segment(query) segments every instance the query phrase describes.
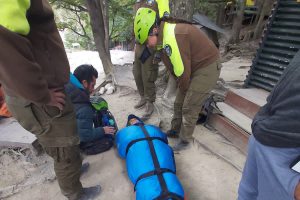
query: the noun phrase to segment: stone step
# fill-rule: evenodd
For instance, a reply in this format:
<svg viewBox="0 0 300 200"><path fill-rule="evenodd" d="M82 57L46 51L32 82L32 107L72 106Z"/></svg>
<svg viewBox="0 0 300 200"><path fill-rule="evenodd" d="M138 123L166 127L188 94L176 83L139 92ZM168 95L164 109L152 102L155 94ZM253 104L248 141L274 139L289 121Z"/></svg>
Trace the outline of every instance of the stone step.
<svg viewBox="0 0 300 200"><path fill-rule="evenodd" d="M8 118L4 119L0 119L0 147L11 147L32 148L33 144L36 140L36 137L31 133L27 131L13 118Z"/></svg>

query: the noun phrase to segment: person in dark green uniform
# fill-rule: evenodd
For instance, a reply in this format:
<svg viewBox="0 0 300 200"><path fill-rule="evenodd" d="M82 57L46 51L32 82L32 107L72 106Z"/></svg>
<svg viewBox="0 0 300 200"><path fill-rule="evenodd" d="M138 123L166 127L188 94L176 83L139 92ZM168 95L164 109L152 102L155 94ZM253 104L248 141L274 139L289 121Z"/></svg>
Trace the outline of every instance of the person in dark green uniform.
<svg viewBox="0 0 300 200"><path fill-rule="evenodd" d="M140 44L137 40L135 47L135 58L133 68L133 73L137 88L140 96L140 100L134 107L137 109L142 109L146 104L146 109L142 119L145 120L149 119L152 114L154 110L154 104L156 97L156 91L155 82L157 78L158 74L158 63L160 59L159 53L152 49L148 48L145 44ZM150 8L154 10L158 13L158 18L167 17L170 15L169 0L138 0L135 5L134 11L136 12L139 8Z"/></svg>
<svg viewBox="0 0 300 200"><path fill-rule="evenodd" d="M213 42L201 31L196 27L182 20L178 20L170 18L160 20L157 16L154 10L147 8L140 8L137 12L135 20L135 34L136 40L142 44L146 44L150 48L158 50L162 50L162 60L166 66L176 78L178 85L178 89L174 105L174 115L171 122L172 126L168 136L180 136L180 141L174 146L174 150L180 150L186 148L193 139L193 134L197 119L202 107L202 105L215 85L219 77L221 65L219 59L219 51Z"/></svg>

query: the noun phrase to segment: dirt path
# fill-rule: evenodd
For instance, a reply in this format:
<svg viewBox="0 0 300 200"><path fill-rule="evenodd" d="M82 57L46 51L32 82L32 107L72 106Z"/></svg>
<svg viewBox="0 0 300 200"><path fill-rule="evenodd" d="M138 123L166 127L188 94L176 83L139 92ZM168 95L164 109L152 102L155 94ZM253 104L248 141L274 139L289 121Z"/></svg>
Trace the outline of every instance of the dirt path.
<svg viewBox="0 0 300 200"><path fill-rule="evenodd" d="M241 172L209 150L198 144L194 143L191 148L175 155L178 175L190 200L209 200L236 199L237 195L237 187L241 176ZM134 199L133 187L127 176L126 171L125 162L119 158L115 149L114 149L99 155L86 157L83 161L90 162L91 167L87 174L84 174L81 179L84 186L91 186L97 184L102 186L103 191L98 200L127 200ZM27 200L31 199L56 200L63 200L64 198L60 193L56 180L51 182L47 181L26 188L22 191L6 199L9 200L16 200L20 199ZM139 114L140 111L133 110L133 105L138 99L137 93L133 93L123 97L124 91L120 91L112 95L105 97L109 103L111 110L115 116L120 126L123 127L126 121L126 118L129 113L135 113ZM218 141L209 140L216 143L211 145L205 144L212 147L219 142L227 143L225 139L203 127L200 126L200 133L196 133L205 141L209 142L208 138L217 138ZM19 174L9 171L16 178L24 178L24 174ZM230 159L243 159L245 155L239 154L233 154L237 158ZM236 153L237 151L234 147L230 146L226 148L233 149ZM222 151L222 146L218 145L218 149ZM18 171L18 167L10 170ZM171 143L175 143L172 139Z"/></svg>
<svg viewBox="0 0 300 200"><path fill-rule="evenodd" d="M246 155L244 155L221 136L201 126L197 126L194 135L197 141L188 149L180 153L175 155L178 176L182 183L189 200L229 200L237 198L237 189ZM60 193L58 185L55 179L52 165L54 164L47 156L33 157L12 156L11 154L0 151L0 199L15 200L61 200L65 199ZM90 170L80 178L84 186L91 186L96 184L100 184L103 190L98 200L128 200L135 199L132 185L127 176L125 161L119 158L116 148L99 155L86 157L83 162L90 162ZM120 128L124 127L126 123L128 114L135 114L140 116L143 110L134 110L133 106L140 99L137 93L134 89L133 79L130 75L131 71L130 69L121 68L122 76L127 78L122 83L129 83L128 87L119 87L117 92L110 96L105 95L104 98L108 101L111 112L114 114ZM236 81L235 77L244 78L231 73L235 72L244 74L246 70L230 63L226 63L223 75L226 81L227 75L231 75L227 81ZM159 125L159 115L155 112L152 118L147 123ZM162 118L165 123L169 123L172 118L164 109ZM161 108L161 97L157 96L157 106ZM175 141L171 139L170 143L173 144Z"/></svg>

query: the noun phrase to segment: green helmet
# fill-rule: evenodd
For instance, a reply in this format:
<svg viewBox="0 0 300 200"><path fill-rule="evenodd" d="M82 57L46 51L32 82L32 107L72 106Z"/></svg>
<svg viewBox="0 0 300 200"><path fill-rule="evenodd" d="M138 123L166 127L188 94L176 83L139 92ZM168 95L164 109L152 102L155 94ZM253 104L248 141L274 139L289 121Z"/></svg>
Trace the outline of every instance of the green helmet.
<svg viewBox="0 0 300 200"><path fill-rule="evenodd" d="M143 8L145 7L138 9L137 13L135 17L134 24L134 30L136 41L140 43L140 44L144 44L148 37L149 32L156 20L156 12L153 10L149 8Z"/></svg>

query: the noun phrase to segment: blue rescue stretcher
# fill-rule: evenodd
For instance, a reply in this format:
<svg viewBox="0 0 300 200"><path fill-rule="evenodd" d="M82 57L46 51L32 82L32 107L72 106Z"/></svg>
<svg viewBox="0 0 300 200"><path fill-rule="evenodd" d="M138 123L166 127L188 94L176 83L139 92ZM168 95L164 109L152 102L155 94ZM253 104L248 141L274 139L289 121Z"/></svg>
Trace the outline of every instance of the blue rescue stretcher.
<svg viewBox="0 0 300 200"><path fill-rule="evenodd" d="M116 142L119 154L124 159L126 159L126 163L128 175L134 186L136 193L136 200L184 200L184 191L182 186L176 175L176 169L173 151L169 145L166 135L156 126L139 124L140 125L134 125L121 129L116 136Z"/></svg>

